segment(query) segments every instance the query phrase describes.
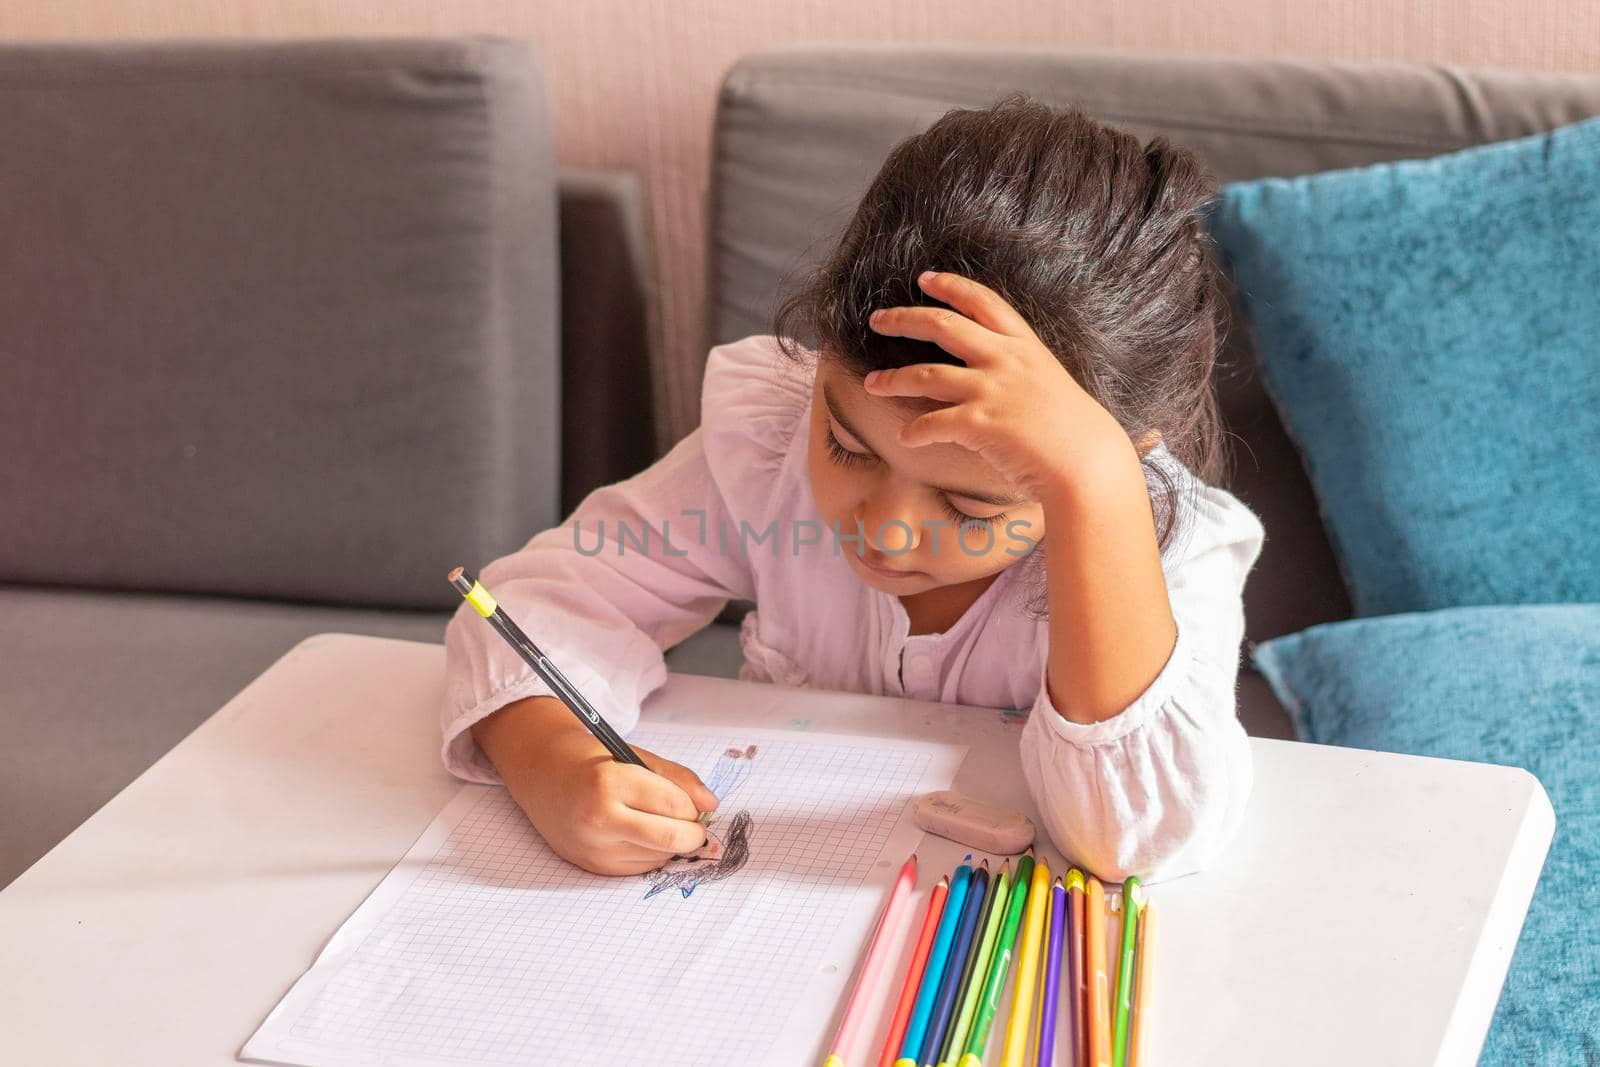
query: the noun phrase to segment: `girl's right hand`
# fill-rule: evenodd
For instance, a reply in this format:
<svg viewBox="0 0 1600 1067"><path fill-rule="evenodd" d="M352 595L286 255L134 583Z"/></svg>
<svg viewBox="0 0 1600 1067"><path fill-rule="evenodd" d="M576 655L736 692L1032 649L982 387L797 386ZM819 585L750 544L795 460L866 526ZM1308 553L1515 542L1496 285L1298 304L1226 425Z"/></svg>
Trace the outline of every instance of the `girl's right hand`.
<svg viewBox="0 0 1600 1067"><path fill-rule="evenodd" d="M717 800L691 769L634 746L650 770L618 762L556 697L542 696L514 702L473 725L472 734L500 774L514 800L554 851L582 868L604 875L630 875L652 870L678 854L715 856L721 847L698 820L700 812L716 810Z"/></svg>

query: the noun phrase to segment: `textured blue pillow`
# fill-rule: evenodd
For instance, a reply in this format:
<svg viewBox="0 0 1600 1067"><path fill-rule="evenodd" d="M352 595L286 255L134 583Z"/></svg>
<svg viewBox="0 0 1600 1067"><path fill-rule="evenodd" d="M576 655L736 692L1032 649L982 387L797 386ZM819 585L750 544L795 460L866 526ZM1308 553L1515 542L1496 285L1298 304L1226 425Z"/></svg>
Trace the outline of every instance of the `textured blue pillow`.
<svg viewBox="0 0 1600 1067"><path fill-rule="evenodd" d="M1304 741L1525 767L1537 777L1548 792L1556 817L1555 835L1483 1050L1482 1065L1592 1064L1600 1043L1600 828L1600 604L1459 608L1326 623L1258 644L1252 655Z"/></svg>
<svg viewBox="0 0 1600 1067"><path fill-rule="evenodd" d="M1600 117L1535 136L1484 145L1442 156L1224 186L1211 224L1254 332L1263 384L1303 457L1357 616L1465 605L1600 601L1600 321Z"/></svg>

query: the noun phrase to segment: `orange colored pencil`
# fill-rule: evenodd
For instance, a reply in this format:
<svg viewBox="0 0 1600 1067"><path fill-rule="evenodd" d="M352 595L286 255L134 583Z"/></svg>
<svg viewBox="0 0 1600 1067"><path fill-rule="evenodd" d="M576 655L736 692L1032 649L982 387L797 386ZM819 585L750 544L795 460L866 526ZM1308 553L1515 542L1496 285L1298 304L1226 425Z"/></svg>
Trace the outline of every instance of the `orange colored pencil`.
<svg viewBox="0 0 1600 1067"><path fill-rule="evenodd" d="M903 987L878 1064L882 1067L893 1067L904 1039L919 984L931 947L949 889L949 875L942 876L931 892L928 908L913 954Z"/></svg>
<svg viewBox="0 0 1600 1067"><path fill-rule="evenodd" d="M1148 987L1151 976L1150 955L1154 947L1156 930L1152 905L1147 899L1142 908L1138 918L1133 1017L1127 1063L1127 1067L1140 1067L1145 1057L1148 1015L1152 997Z"/></svg>
<svg viewBox="0 0 1600 1067"><path fill-rule="evenodd" d="M1069 959L1068 968L1072 1038L1070 1067L1086 1067L1088 1051L1087 1028L1087 982L1085 953L1086 889L1083 873L1075 867L1069 870L1067 878L1071 940L1065 949Z"/></svg>
<svg viewBox="0 0 1600 1067"><path fill-rule="evenodd" d="M1107 969L1107 914L1104 887L1098 878L1091 875L1087 880L1085 945L1088 982L1089 1067L1111 1067L1110 1017L1110 990Z"/></svg>

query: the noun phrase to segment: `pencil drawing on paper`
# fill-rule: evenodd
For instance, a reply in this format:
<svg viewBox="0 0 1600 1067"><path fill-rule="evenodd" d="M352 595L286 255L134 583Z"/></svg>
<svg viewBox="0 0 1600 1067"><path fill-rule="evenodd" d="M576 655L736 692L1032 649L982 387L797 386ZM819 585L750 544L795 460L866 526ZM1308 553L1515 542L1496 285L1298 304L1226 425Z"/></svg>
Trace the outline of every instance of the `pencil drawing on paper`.
<svg viewBox="0 0 1600 1067"><path fill-rule="evenodd" d="M724 824L719 816L708 826L707 833L718 840L723 848L715 859L676 859L641 876L651 885L644 895L645 900L676 887L684 898L690 897L698 886L722 880L734 874L744 866L749 857L749 839L754 820L748 810L739 810ZM708 789L718 798L718 812L725 810L729 799L749 777L758 748L752 744L743 748L730 747L721 754L705 781Z"/></svg>

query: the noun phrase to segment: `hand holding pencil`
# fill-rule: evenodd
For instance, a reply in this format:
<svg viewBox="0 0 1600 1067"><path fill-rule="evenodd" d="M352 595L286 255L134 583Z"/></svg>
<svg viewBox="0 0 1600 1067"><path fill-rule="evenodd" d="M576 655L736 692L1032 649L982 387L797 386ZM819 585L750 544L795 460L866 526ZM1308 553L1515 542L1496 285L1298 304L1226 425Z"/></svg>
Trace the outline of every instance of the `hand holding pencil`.
<svg viewBox="0 0 1600 1067"><path fill-rule="evenodd" d="M540 676L557 696L536 696L509 704L474 724L471 733L502 777L510 794L554 851L586 870L609 875L638 874L658 867L676 855L716 856L721 843L706 831L707 816L717 807L717 799L691 770L640 748L630 747L482 587L458 568L449 575L451 583Z"/></svg>

